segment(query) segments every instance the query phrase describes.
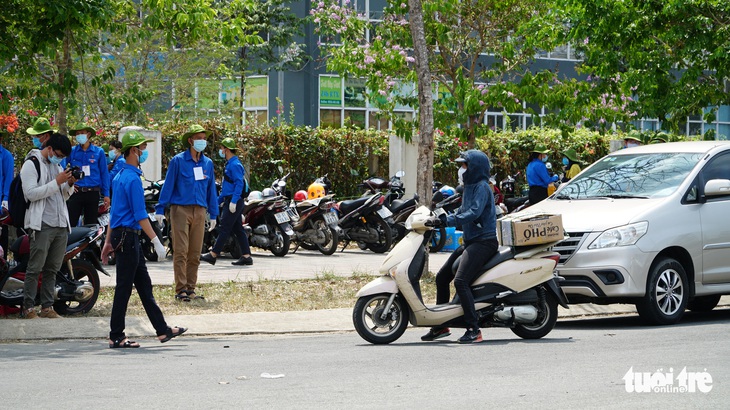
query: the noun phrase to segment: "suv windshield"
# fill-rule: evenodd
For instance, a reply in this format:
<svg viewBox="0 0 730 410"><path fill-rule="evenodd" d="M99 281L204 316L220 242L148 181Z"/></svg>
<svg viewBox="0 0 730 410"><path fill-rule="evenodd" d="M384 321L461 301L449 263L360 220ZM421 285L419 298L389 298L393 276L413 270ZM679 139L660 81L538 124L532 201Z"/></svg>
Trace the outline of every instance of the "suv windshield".
<svg viewBox="0 0 730 410"><path fill-rule="evenodd" d="M664 197L672 194L695 166L704 154L696 153L648 153L650 154L618 155L605 157L559 190L554 199L624 198L655 198Z"/></svg>

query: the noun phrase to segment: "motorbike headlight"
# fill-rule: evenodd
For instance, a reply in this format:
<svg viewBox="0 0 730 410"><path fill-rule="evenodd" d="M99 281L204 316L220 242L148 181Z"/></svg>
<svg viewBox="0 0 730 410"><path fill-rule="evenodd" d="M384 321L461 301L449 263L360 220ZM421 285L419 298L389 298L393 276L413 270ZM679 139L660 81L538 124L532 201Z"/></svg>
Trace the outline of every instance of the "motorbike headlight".
<svg viewBox="0 0 730 410"><path fill-rule="evenodd" d="M602 233L589 245L588 249L601 249L622 246L634 245L641 237L645 235L648 229L648 222L645 221L609 229Z"/></svg>

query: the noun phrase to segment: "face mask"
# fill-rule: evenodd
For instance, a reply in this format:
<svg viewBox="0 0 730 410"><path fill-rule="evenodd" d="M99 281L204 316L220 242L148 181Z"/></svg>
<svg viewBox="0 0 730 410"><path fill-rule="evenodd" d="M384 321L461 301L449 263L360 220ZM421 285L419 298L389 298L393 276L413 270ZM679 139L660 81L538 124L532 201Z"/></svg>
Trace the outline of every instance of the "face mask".
<svg viewBox="0 0 730 410"><path fill-rule="evenodd" d="M463 185L463 176L466 171L466 168L462 167L458 169L458 179L459 185Z"/></svg>
<svg viewBox="0 0 730 410"><path fill-rule="evenodd" d="M114 160L117 154L116 150L111 150L108 152L108 156L110 160Z"/></svg>
<svg viewBox="0 0 730 410"><path fill-rule="evenodd" d="M39 138L35 137L32 138L32 139L34 147L40 149L42 145Z"/></svg>
<svg viewBox="0 0 730 410"><path fill-rule="evenodd" d="M567 167L569 165L569 161L568 159L564 157L562 160L562 164Z"/></svg>
<svg viewBox="0 0 730 410"><path fill-rule="evenodd" d="M225 154L223 150L224 149L219 149L218 153L219 157L224 158L225 158Z"/></svg>
<svg viewBox="0 0 730 410"><path fill-rule="evenodd" d="M147 150L141 150L141 153L139 157L139 164L140 164L144 163L147 159L148 158L148 154Z"/></svg>
<svg viewBox="0 0 730 410"><path fill-rule="evenodd" d="M542 162L544 163L548 161L548 156L546 155L544 155L541 159Z"/></svg>
<svg viewBox="0 0 730 410"><path fill-rule="evenodd" d="M207 141L205 140L194 140L193 144L193 148L198 152L202 152L207 146Z"/></svg>
<svg viewBox="0 0 730 410"><path fill-rule="evenodd" d="M63 160L63 158L60 158L55 155L56 154L51 154L48 158L48 159L51 163L55 165L59 165Z"/></svg>
<svg viewBox="0 0 730 410"><path fill-rule="evenodd" d="M88 140L88 138L86 134L77 134L75 137L76 140L79 144L84 145Z"/></svg>

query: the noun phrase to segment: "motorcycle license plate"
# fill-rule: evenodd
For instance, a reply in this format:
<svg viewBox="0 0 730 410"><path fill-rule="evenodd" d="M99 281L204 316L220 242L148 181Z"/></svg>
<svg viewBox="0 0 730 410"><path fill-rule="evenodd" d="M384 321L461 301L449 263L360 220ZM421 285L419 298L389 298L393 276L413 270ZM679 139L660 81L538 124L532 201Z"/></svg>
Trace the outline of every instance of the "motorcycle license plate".
<svg viewBox="0 0 730 410"><path fill-rule="evenodd" d="M103 227L106 227L109 223L110 218L109 213L107 213L98 217L98 224Z"/></svg>
<svg viewBox="0 0 730 410"><path fill-rule="evenodd" d="M287 212L285 211L277 213L274 215L277 222L278 223L285 223L290 221L290 218Z"/></svg>
<svg viewBox="0 0 730 410"><path fill-rule="evenodd" d="M381 207L377 212L377 214L381 216L384 219L389 217L393 215L391 211L386 207Z"/></svg>
<svg viewBox="0 0 730 410"><path fill-rule="evenodd" d="M325 223L328 225L337 225L338 221L338 219L334 213L332 212L325 212L323 215Z"/></svg>

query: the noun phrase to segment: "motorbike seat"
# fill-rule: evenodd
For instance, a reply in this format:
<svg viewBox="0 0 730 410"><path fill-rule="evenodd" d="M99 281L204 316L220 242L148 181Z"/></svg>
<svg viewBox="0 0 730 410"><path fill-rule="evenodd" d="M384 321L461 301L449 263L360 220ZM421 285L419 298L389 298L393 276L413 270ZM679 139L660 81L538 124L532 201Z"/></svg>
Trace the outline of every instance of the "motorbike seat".
<svg viewBox="0 0 730 410"><path fill-rule="evenodd" d="M401 210L410 206L413 206L417 204L415 198L410 198L412 199L402 200L394 200L389 207L392 213L396 214L397 213L401 211Z"/></svg>
<svg viewBox="0 0 730 410"><path fill-rule="evenodd" d="M370 196L360 198L351 200L347 200L340 202L339 207L341 214L345 215L356 209L366 203L370 197Z"/></svg>
<svg viewBox="0 0 730 410"><path fill-rule="evenodd" d="M511 211L525 203L528 199L530 197L524 196L526 197L504 198L504 203L510 211Z"/></svg>
<svg viewBox="0 0 730 410"><path fill-rule="evenodd" d="M496 254L491 258L482 266L481 271L484 272L503 262L508 260L514 258L515 254L514 248L507 246L500 246L498 249ZM461 261L462 256L459 256L452 265L452 272L456 272Z"/></svg>
<svg viewBox="0 0 730 410"><path fill-rule="evenodd" d="M30 253L30 247L29 243L30 241L28 235L23 235L16 238L14 242L10 245L9 250L15 255L21 255Z"/></svg>
<svg viewBox="0 0 730 410"><path fill-rule="evenodd" d="M67 240L67 244L69 245L77 242L84 238L92 229L88 227L73 227L71 232L68 235Z"/></svg>

